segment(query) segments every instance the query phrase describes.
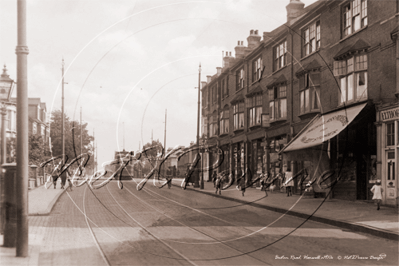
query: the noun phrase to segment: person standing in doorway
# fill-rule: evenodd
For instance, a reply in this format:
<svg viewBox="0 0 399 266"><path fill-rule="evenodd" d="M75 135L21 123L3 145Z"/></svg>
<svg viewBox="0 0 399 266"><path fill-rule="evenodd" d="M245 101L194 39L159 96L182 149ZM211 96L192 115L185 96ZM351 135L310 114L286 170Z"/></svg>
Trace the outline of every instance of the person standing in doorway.
<svg viewBox="0 0 399 266"><path fill-rule="evenodd" d="M377 204L377 210L379 210L382 199L383 188L381 186L381 180L377 179L375 185L371 188L371 192L373 192L373 198L372 198Z"/></svg>

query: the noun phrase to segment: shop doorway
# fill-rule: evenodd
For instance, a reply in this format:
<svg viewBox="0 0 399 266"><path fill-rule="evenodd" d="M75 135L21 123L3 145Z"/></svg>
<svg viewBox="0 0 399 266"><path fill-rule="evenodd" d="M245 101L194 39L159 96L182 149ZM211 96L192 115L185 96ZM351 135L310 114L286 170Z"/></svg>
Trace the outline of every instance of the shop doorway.
<svg viewBox="0 0 399 266"><path fill-rule="evenodd" d="M389 201L393 201L396 199L397 193L397 186L396 188L397 182L397 178L396 176L397 174L395 170L396 164L395 150L388 150L390 151L386 151L386 158L384 168L385 166L386 179L385 186L384 190L386 191L386 200Z"/></svg>

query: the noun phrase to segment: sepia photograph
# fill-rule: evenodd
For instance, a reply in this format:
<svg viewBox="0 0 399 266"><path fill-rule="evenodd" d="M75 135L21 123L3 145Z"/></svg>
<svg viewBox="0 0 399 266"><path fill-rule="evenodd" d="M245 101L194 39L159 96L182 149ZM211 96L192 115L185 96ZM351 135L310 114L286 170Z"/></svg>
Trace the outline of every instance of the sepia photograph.
<svg viewBox="0 0 399 266"><path fill-rule="evenodd" d="M0 0L0 265L48 266L175 265L399 265L399 0Z"/></svg>

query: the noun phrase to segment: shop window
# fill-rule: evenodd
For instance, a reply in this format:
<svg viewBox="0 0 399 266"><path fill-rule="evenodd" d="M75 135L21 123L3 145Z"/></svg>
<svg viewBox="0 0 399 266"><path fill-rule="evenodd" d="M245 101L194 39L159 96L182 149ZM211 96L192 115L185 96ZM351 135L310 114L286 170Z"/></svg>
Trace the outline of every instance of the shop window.
<svg viewBox="0 0 399 266"><path fill-rule="evenodd" d="M319 72L315 73L306 73L300 77L299 81L300 87L300 114L303 114L311 112L319 111L320 107L320 96L319 98L320 90L320 73Z"/></svg>
<svg viewBox="0 0 399 266"><path fill-rule="evenodd" d="M242 68L236 72L236 76L237 80L236 89L237 91L244 88L244 85L245 73L243 68Z"/></svg>
<svg viewBox="0 0 399 266"><path fill-rule="evenodd" d="M304 41L303 48L303 55L306 56L320 49L320 21L316 21L307 27L303 32L303 43Z"/></svg>
<svg viewBox="0 0 399 266"><path fill-rule="evenodd" d="M262 58L260 57L253 61L253 75L252 82L254 82L260 79L262 74L263 67Z"/></svg>
<svg viewBox="0 0 399 266"><path fill-rule="evenodd" d="M286 85L282 85L280 86L276 86L268 90L269 96L269 116L271 121L283 119L287 119L287 96Z"/></svg>
<svg viewBox="0 0 399 266"><path fill-rule="evenodd" d="M249 127L256 126L260 126L262 121L261 116L263 111L262 104L262 95L255 95L251 97L246 99L248 111L249 118L248 121Z"/></svg>
<svg viewBox="0 0 399 266"><path fill-rule="evenodd" d="M395 145L395 129L394 122L391 122L386 124L386 146L391 146Z"/></svg>
<svg viewBox="0 0 399 266"><path fill-rule="evenodd" d="M346 103L359 101L367 99L367 88L368 78L367 71L368 67L367 56L366 54L361 54L342 60L338 61L334 61L334 75L338 76L340 85L339 96L339 105Z"/></svg>
<svg viewBox="0 0 399 266"><path fill-rule="evenodd" d="M367 10L367 0L351 0L347 5L343 6L342 13L342 24L343 22L342 31L343 29L342 36L344 37L356 32L364 27L368 25Z"/></svg>
<svg viewBox="0 0 399 266"><path fill-rule="evenodd" d="M227 105L227 108L220 112L220 135L227 134L229 133L229 110Z"/></svg>
<svg viewBox="0 0 399 266"><path fill-rule="evenodd" d="M287 63L287 41L284 41L275 46L273 50L274 52L274 71L278 70L285 66Z"/></svg>
<svg viewBox="0 0 399 266"><path fill-rule="evenodd" d="M244 129L244 102L240 102L235 104L234 103L233 108L234 130L239 130Z"/></svg>

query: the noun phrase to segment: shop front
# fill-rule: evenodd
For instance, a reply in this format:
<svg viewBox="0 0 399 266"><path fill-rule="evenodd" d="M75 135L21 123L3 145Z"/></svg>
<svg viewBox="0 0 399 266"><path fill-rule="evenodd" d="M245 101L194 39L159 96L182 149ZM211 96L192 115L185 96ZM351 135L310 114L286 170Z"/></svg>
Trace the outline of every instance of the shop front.
<svg viewBox="0 0 399 266"><path fill-rule="evenodd" d="M369 181L373 178L372 161L376 157L375 128L375 109L373 104L362 103L315 116L296 136L282 151L285 155L286 159L296 166L295 174L302 171L303 175L296 181L296 191L302 194L304 182L300 183L301 178L306 178L306 182L313 181L312 187L314 195L330 195L330 197L348 200L366 200L370 199L369 190Z"/></svg>
<svg viewBox="0 0 399 266"><path fill-rule="evenodd" d="M241 177L245 170L245 143L243 142L239 142L237 143L233 143L232 146L233 153L232 156L232 172L235 179L236 181L237 179L237 178Z"/></svg>
<svg viewBox="0 0 399 266"><path fill-rule="evenodd" d="M383 106L379 106L377 113L377 148L378 150L375 162L377 165L377 178L381 180L384 191L383 195L382 203L386 205L397 206L399 205L398 192L399 183L398 182L398 174L399 168L398 164L399 148L399 103L391 104Z"/></svg>

